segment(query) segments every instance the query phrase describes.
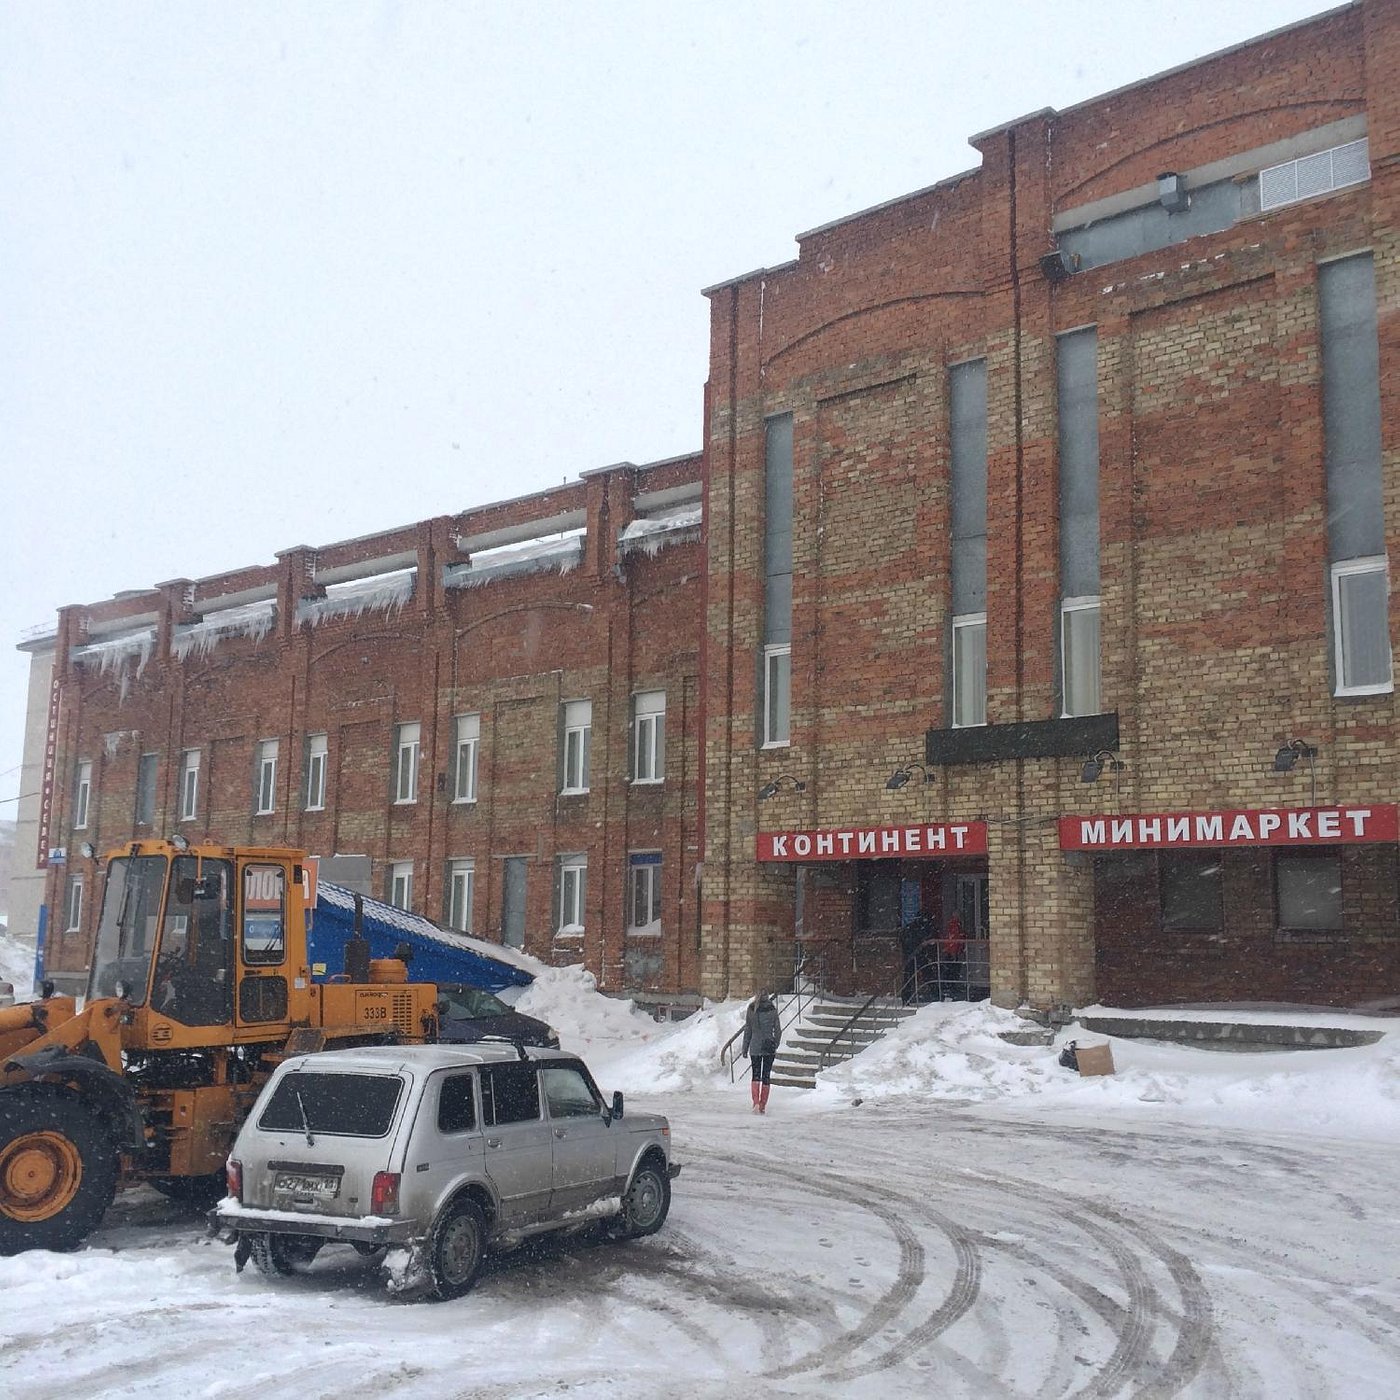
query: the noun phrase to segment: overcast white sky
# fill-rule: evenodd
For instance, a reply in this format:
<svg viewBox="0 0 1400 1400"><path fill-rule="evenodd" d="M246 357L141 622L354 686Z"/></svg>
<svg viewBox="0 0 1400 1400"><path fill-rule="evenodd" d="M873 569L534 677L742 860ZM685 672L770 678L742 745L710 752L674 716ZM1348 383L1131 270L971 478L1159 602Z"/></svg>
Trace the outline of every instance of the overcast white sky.
<svg viewBox="0 0 1400 1400"><path fill-rule="evenodd" d="M708 321L700 287L796 255L793 234L975 165L967 136L1041 106L1065 106L1328 8L1312 0L1062 0L1052 5L901 0L668 3L355 3L0 0L0 465L6 532L0 605L0 819L16 815L28 658L12 645L63 604L262 561L294 543L318 545L551 485L609 462L652 460L700 448Z"/></svg>

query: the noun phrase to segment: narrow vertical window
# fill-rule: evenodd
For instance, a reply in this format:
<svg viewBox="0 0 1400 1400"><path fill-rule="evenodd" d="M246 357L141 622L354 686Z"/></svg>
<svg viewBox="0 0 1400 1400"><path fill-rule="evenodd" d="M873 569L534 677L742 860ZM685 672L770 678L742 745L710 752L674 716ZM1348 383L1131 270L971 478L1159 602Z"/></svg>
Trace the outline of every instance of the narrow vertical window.
<svg viewBox="0 0 1400 1400"><path fill-rule="evenodd" d="M151 826L155 821L159 755L155 753L141 754L138 761L134 816L137 825Z"/></svg>
<svg viewBox="0 0 1400 1400"><path fill-rule="evenodd" d="M197 816L201 755L198 749L183 751L181 762L180 795L180 821L193 820Z"/></svg>
<svg viewBox="0 0 1400 1400"><path fill-rule="evenodd" d="M638 692L633 698L634 721L633 764L633 781L639 783L657 783L664 779L665 707L665 691Z"/></svg>
<svg viewBox="0 0 1400 1400"><path fill-rule="evenodd" d="M1098 435L1097 328L1089 327L1057 337L1057 368L1061 592L1059 652L1061 683L1061 714L1066 717L1093 715L1101 712L1100 671L1099 439Z"/></svg>
<svg viewBox="0 0 1400 1400"><path fill-rule="evenodd" d="M985 361L979 360L953 366L949 375L951 446L951 722L956 727L980 725L986 723L987 445L987 394Z"/></svg>
<svg viewBox="0 0 1400 1400"><path fill-rule="evenodd" d="M455 722L455 744L453 801L460 803L471 803L477 801L479 744L480 736L480 713L457 715Z"/></svg>
<svg viewBox="0 0 1400 1400"><path fill-rule="evenodd" d="M561 790L566 793L578 793L588 791L590 779L589 773L591 736L591 700L576 700L566 702L562 708L563 743L562 748L562 777Z"/></svg>
<svg viewBox="0 0 1400 1400"><path fill-rule="evenodd" d="M398 804L409 804L417 801L418 792L421 725L415 722L396 725L395 736L395 764L394 801Z"/></svg>
<svg viewBox="0 0 1400 1400"><path fill-rule="evenodd" d="M93 765L91 761L81 759L76 765L72 825L74 829L84 829L88 824L91 795Z"/></svg>
<svg viewBox="0 0 1400 1400"><path fill-rule="evenodd" d="M586 902L587 855L573 855L561 859L559 873L559 920L558 933L567 935L583 934Z"/></svg>
<svg viewBox="0 0 1400 1400"><path fill-rule="evenodd" d="M790 743L791 647L792 628L793 520L793 415L785 414L765 420L764 566L765 576L763 649L762 653L760 742L765 746L782 746Z"/></svg>
<svg viewBox="0 0 1400 1400"><path fill-rule="evenodd" d="M449 867L448 925L459 932L473 933L474 861L470 859L458 859L450 862Z"/></svg>
<svg viewBox="0 0 1400 1400"><path fill-rule="evenodd" d="M84 878L80 875L75 875L69 878L66 901L66 932L76 932L81 929L84 894Z"/></svg>
<svg viewBox="0 0 1400 1400"><path fill-rule="evenodd" d="M391 905L404 910L411 910L413 893L413 861L391 863L389 871L388 898Z"/></svg>
<svg viewBox="0 0 1400 1400"><path fill-rule="evenodd" d="M275 810L276 774L279 751L279 739L261 741L258 747L257 756L255 814L261 815L270 814Z"/></svg>
<svg viewBox="0 0 1400 1400"><path fill-rule="evenodd" d="M628 933L650 935L661 932L661 881L662 855L658 852L631 853L629 860L628 917Z"/></svg>
<svg viewBox="0 0 1400 1400"><path fill-rule="evenodd" d="M326 805L328 754L328 736L324 734L312 734L307 740L305 811L322 811Z"/></svg>
<svg viewBox="0 0 1400 1400"><path fill-rule="evenodd" d="M1323 264L1318 268L1318 284L1326 471L1330 598L1335 694L1344 695L1387 693L1393 689L1393 665L1389 635L1389 607L1381 449L1381 419L1376 289L1372 254L1366 253Z"/></svg>

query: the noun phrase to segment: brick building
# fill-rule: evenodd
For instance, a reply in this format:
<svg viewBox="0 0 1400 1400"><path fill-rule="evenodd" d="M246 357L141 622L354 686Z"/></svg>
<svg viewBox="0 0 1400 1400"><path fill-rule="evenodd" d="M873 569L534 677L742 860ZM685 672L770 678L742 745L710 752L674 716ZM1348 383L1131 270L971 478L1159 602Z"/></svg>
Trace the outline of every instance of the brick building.
<svg viewBox="0 0 1400 1400"><path fill-rule="evenodd" d="M76 976L85 966L94 929L95 864L82 849L104 850L136 836L179 832L193 841L297 845L319 855L368 855L372 893L450 924L561 962L585 962L604 986L662 999L697 983L697 801L701 479L698 457L605 469L559 489L327 547L285 550L273 566L160 586L60 612L56 637L29 644L54 656L55 767L41 847L55 856L48 873L49 969Z"/></svg>
<svg viewBox="0 0 1400 1400"><path fill-rule="evenodd" d="M374 883L397 901L547 957L586 961L606 988L722 996L789 979L798 960L840 991L892 991L913 972L935 990L1017 1004L1287 999L1354 1004L1400 993L1399 751L1387 558L1400 546L1400 86L1400 3L1364 0L1061 112L1043 110L974 137L978 168L800 236L798 260L710 288L711 356L702 458L601 471L563 489L363 540L280 555L277 565L63 610L53 639L55 767L39 845L68 851L47 877L56 966L79 968L92 927L81 847L165 829L371 855ZM909 931L943 936L942 948L915 953Z"/></svg>
<svg viewBox="0 0 1400 1400"><path fill-rule="evenodd" d="M1400 5L1365 0L1064 111L1043 110L972 138L981 165L920 192L800 235L798 260L712 287L708 399L704 981L716 993L789 976L797 955L852 992L891 989L912 970L937 977L936 955L913 956L900 937L921 912L935 933L961 923L944 960L949 981L1004 1004L1228 999L1356 1002L1400 992L1395 807L1400 760L1386 563L1400 541L1400 86Z"/></svg>

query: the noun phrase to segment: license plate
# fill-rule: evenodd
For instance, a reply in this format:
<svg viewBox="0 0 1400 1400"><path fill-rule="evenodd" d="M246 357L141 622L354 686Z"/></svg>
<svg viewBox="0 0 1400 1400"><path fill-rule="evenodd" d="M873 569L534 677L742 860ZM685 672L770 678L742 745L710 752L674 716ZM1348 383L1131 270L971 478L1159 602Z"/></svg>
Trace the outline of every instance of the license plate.
<svg viewBox="0 0 1400 1400"><path fill-rule="evenodd" d="M327 1174L304 1174L278 1173L275 1182L275 1190L277 1194L285 1194L297 1196L314 1196L331 1200L338 1195L339 1179L335 1176Z"/></svg>

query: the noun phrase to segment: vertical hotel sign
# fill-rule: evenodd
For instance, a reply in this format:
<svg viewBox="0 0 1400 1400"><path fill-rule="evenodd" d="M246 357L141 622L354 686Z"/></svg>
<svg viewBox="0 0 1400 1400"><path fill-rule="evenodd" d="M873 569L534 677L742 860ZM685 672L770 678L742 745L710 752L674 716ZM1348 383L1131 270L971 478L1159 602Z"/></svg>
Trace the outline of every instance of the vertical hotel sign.
<svg viewBox="0 0 1400 1400"><path fill-rule="evenodd" d="M36 868L43 869L49 865L50 846L49 842L52 820L60 698L58 669L55 665L51 686L43 764L38 826Z"/></svg>

